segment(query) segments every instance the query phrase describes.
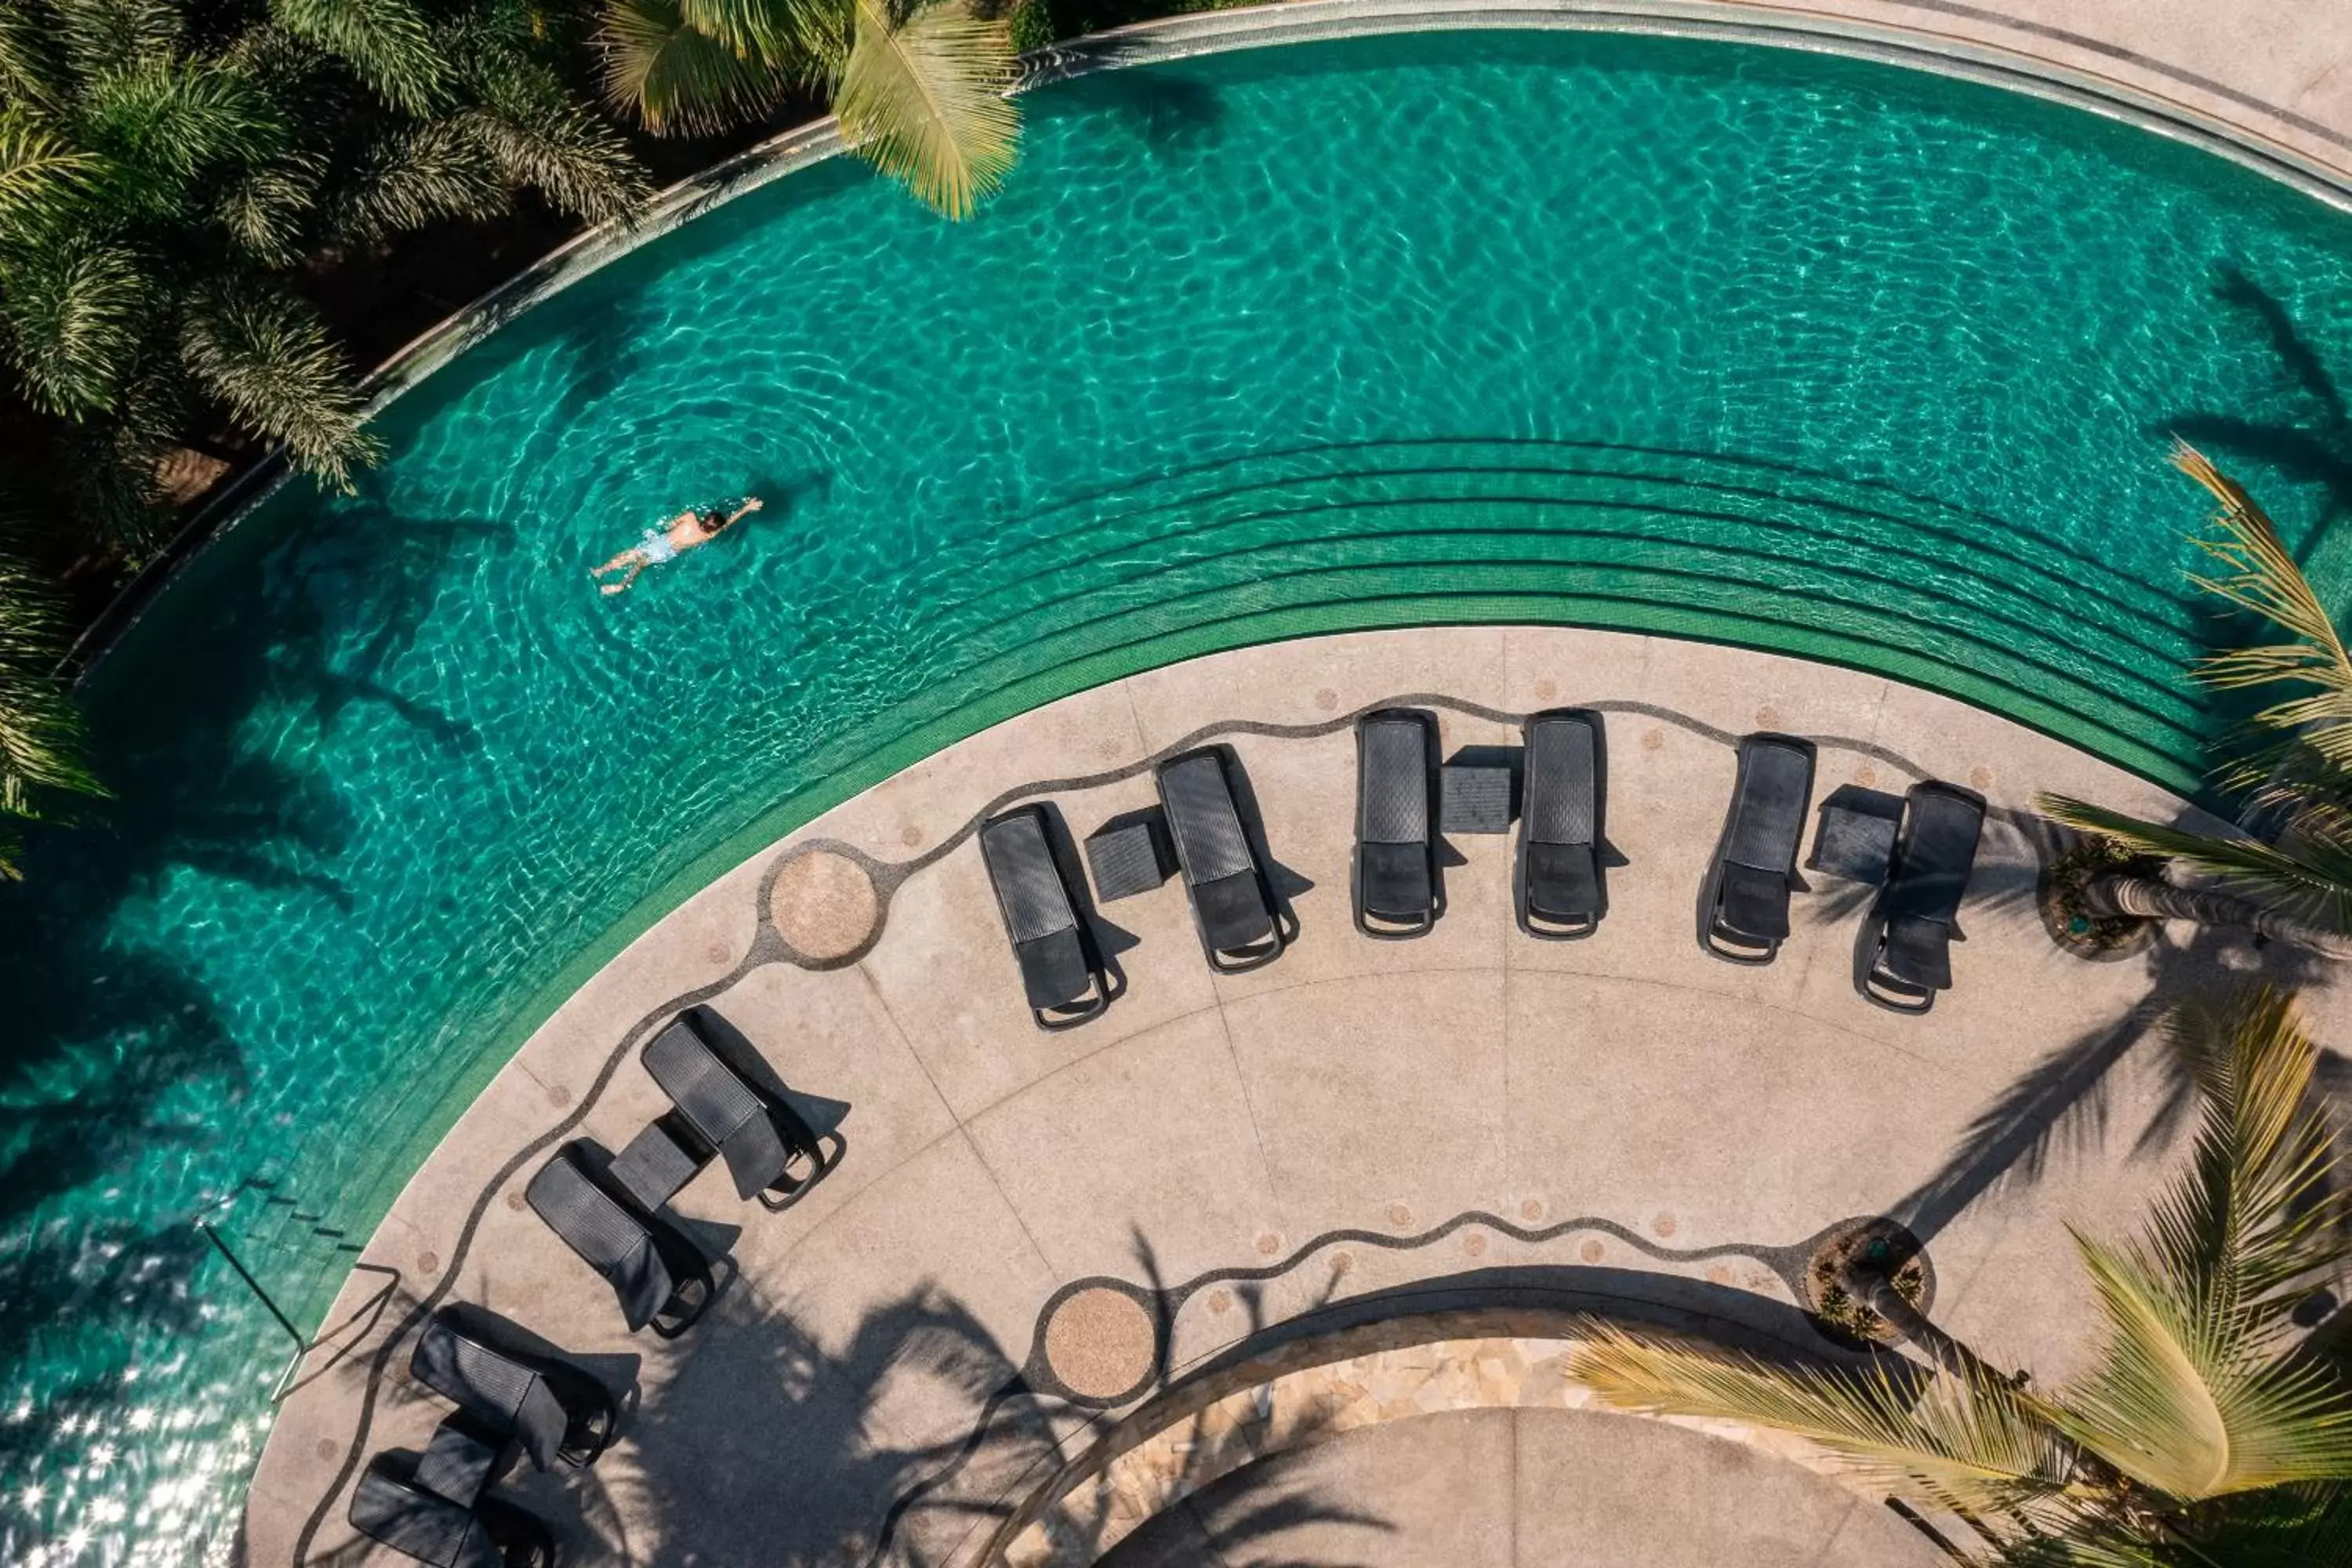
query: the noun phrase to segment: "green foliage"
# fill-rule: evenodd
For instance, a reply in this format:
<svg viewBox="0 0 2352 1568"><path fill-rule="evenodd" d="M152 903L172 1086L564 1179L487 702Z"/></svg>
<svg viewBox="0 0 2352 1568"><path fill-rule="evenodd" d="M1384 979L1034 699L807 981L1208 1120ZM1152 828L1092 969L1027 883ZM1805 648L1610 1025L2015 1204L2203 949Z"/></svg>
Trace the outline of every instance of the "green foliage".
<svg viewBox="0 0 2352 1568"><path fill-rule="evenodd" d="M2220 501L2211 533L2193 541L2216 569L2191 578L2200 587L2273 628L2280 638L2210 657L2198 665L2199 679L2218 689L2288 689L2252 717L2250 742L2219 769L2223 783L2281 814L2285 825L2274 842L2211 837L2129 816L2064 795L2046 795L2036 805L2053 819L2145 855L2177 860L2218 880L2221 887L2325 937L2352 937L2352 656L2270 519L2246 491L2186 443L2176 443L2173 463Z"/></svg>
<svg viewBox="0 0 2352 1568"><path fill-rule="evenodd" d="M82 760L79 721L53 673L64 641L64 626L47 585L26 564L0 553L0 878L15 879L20 875L16 825L48 815L57 795L101 795L103 791ZM0 525L14 532L28 525L21 517L0 514Z"/></svg>
<svg viewBox="0 0 2352 1568"><path fill-rule="evenodd" d="M182 353L186 366L203 386L245 422L284 445L298 462L331 481L348 484L352 464L374 460L381 447L361 429L362 412L348 365L314 312L290 295L233 281L213 289L193 303L183 317Z"/></svg>
<svg viewBox="0 0 2352 1568"><path fill-rule="evenodd" d="M350 366L290 279L318 258L447 219L494 217L527 189L558 210L592 222L627 214L646 186L618 132L566 85L560 68L574 41L543 11L517 0L0 0L0 350L30 406L61 423L61 438L122 474L75 482L77 509L100 543L138 534L158 460L175 445L226 430L282 445L298 466L337 484L373 458Z"/></svg>
<svg viewBox="0 0 2352 1568"><path fill-rule="evenodd" d="M1602 1330L1573 1356L1570 1370L1610 1403L1631 1410L1750 1422L1796 1433L1836 1454L1864 1476L1923 1506L1969 1515L2011 1565L2339 1563L2352 1529L2352 1395L2331 1372L2300 1353L2289 1314L2295 1302L2351 1256L2347 1195L2336 1185L2334 1131L2311 1102L2318 1054L2290 997L2257 986L2213 1007L2182 1009L2171 1024L2195 1074L2203 1115L2189 1167L2158 1198L2138 1235L2118 1245L2076 1237L2098 1310L2103 1345L2089 1370L2062 1389L2040 1395L1992 1378L1940 1373L1917 1389L1880 1371L1835 1375Z"/></svg>
<svg viewBox="0 0 2352 1568"><path fill-rule="evenodd" d="M1045 47L1057 41L1060 36L1049 0L1018 0L1005 13L1012 46L1017 53L1025 54Z"/></svg>
<svg viewBox="0 0 2352 1568"><path fill-rule="evenodd" d="M944 215L963 218L999 186L1016 157L1020 120L1008 94L1018 77L1013 28L1001 15L983 15L971 0L606 0L600 39L607 98L657 133L704 134L755 121L772 110L793 82L820 85L827 91L845 139L856 151Z"/></svg>

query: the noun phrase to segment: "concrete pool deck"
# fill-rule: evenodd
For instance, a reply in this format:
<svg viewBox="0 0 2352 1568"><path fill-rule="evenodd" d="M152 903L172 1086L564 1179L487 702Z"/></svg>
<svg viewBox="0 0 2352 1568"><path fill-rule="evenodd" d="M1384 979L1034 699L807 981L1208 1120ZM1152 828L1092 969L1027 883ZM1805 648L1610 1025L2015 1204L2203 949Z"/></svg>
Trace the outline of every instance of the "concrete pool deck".
<svg viewBox="0 0 2352 1568"><path fill-rule="evenodd" d="M343 1522L352 1479L370 1454L421 1447L446 1406L406 1382L407 1331L423 1303L481 1302L633 1390L619 1443L590 1471L511 1477L504 1489L551 1521L576 1563L971 1563L1026 1498L1134 1408L1049 1392L1134 1364L1112 1294L1160 1303L1169 1321L1146 1393L1230 1353L1370 1320L1471 1306L1622 1314L1734 1342L1819 1348L1794 1303L1807 1241L1854 1215L1895 1215L1927 1239L1940 1321L2047 1384L2084 1364L2084 1289L2064 1226L2118 1231L2170 1169L2181 1083L2149 1022L2160 1003L2213 977L2256 971L2305 991L2323 1038L2340 1037L2346 992L2294 951L2180 926L2136 958L2089 963L2050 942L2032 898L2042 852L2023 808L2042 788L2169 815L2163 792L2020 726L1880 677L1668 638L1514 626L1433 629L1300 640L1194 660L1096 689L997 726L891 778L719 879L594 976L523 1047L411 1183L370 1243L270 1438L247 1502L250 1562L380 1562ZM1821 745L1816 795L1940 776L1981 789L1995 807L1953 958L1958 985L1923 1019L1869 1007L1851 984L1862 890L1815 874L1779 963L1742 969L1704 957L1694 942L1696 896L1729 797L1736 738L1760 728L1804 733ZM1097 910L1126 989L1101 1020L1054 1036L1032 1026L971 829L1017 797L1054 800L1076 838L1152 798L1150 761L1202 741L1230 743L1244 769L1300 939L1264 972L1212 977L1176 883ZM741 1033L846 1150L837 1168L787 1213L766 1213L707 1170L673 1206L733 1274L707 1320L674 1342L625 1333L611 1293L523 1206L520 1189L562 1140L585 1135L616 1150L667 1105L635 1058L650 1031L697 1003ZM1607 715L1611 914L1590 942L1535 943L1510 921L1508 837L1454 837L1444 920L1421 942L1367 942L1348 921L1356 712L1402 699L1437 712L1444 752L1513 742L1518 713L1580 703ZM1093 1291L1098 1315L1060 1323L1096 1363L1054 1349L1056 1310ZM1683 1550L1659 1515L1658 1561Z"/></svg>

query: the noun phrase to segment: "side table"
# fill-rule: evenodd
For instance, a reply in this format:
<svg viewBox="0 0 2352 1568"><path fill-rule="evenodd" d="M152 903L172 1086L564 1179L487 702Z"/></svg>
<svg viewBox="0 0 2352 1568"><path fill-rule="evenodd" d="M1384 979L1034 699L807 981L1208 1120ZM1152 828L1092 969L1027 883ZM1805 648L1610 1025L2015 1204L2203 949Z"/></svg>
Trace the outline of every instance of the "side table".
<svg viewBox="0 0 2352 1568"><path fill-rule="evenodd" d="M1844 879L1873 885L1884 884L1896 843L1904 803L1900 797L1856 786L1844 786L1832 793L1822 805L1812 855L1806 867Z"/></svg>
<svg viewBox="0 0 2352 1568"><path fill-rule="evenodd" d="M1086 854L1097 899L1107 902L1154 890L1164 883L1170 872L1170 858L1161 852L1162 834L1155 812L1122 822L1115 821L1098 829L1085 840Z"/></svg>
<svg viewBox="0 0 2352 1568"><path fill-rule="evenodd" d="M1496 835L1508 832L1512 819L1512 770L1507 766L1446 764L1440 771L1440 831L1450 833Z"/></svg>

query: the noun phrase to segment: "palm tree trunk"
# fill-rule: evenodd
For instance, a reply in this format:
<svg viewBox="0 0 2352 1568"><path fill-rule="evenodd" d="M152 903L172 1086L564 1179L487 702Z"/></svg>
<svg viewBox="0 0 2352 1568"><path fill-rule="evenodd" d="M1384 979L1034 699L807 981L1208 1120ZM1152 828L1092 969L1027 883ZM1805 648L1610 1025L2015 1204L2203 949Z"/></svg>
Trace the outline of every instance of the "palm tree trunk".
<svg viewBox="0 0 2352 1568"><path fill-rule="evenodd" d="M1870 1263L1858 1252L1846 1258L1839 1272L1839 1283L1849 1296L1885 1321L1904 1341L1916 1345L1951 1374L1964 1379L1978 1378L2005 1384L2015 1380L1985 1363L1968 1347L1939 1328L1898 1290L1889 1271Z"/></svg>
<svg viewBox="0 0 2352 1568"><path fill-rule="evenodd" d="M2246 929L2266 938L2290 942L2331 958L2352 958L2352 938L2297 920L2252 900L2218 889L2183 887L2158 879L2107 872L2085 880L2079 892L2084 911L2095 917L2192 921L2200 924Z"/></svg>

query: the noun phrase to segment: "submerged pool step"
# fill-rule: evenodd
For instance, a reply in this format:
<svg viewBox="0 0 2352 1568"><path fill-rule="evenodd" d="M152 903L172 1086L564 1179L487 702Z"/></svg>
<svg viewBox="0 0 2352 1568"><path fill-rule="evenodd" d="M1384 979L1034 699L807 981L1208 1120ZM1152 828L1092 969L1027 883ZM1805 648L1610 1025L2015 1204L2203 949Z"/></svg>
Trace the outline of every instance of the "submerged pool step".
<svg viewBox="0 0 2352 1568"><path fill-rule="evenodd" d="M892 738L880 745L813 754L800 770L810 784L934 727L969 728L1041 700L1195 653L1318 631L1450 622L1513 621L1578 625L1720 640L1875 669L2004 712L2178 788L2194 788L2195 773L2179 759L2195 753L2199 713L2159 688L2141 693L2101 688L1960 629L1820 595L1800 617L1778 613L1788 594L1762 593L1727 561L1708 572L1481 552L1507 541L1490 531L1424 536L1412 559L1366 563L1330 542L1275 544L1252 553L1252 570L1235 573L1231 557L1191 563L1121 590L1082 589L1042 612L978 628L920 652L936 676L920 699L899 705L877 725Z"/></svg>

